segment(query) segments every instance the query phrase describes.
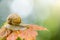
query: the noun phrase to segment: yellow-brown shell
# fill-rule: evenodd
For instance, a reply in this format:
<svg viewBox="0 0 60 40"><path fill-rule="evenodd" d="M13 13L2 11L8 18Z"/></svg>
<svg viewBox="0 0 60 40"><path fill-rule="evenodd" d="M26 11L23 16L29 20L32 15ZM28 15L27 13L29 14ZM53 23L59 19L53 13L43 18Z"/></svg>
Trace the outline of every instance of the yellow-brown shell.
<svg viewBox="0 0 60 40"><path fill-rule="evenodd" d="M21 23L21 19L19 15L15 14L10 14L12 15L9 15L7 19L7 23L14 25L17 25Z"/></svg>

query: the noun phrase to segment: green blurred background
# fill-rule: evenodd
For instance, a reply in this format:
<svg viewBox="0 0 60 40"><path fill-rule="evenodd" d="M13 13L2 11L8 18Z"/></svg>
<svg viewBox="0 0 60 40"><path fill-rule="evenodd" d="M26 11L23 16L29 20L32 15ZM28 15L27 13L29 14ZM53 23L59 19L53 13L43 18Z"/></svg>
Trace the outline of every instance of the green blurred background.
<svg viewBox="0 0 60 40"><path fill-rule="evenodd" d="M60 40L60 0L33 0L33 7L31 8L33 8L29 15L25 17L22 18L23 23L30 24L35 24L46 27L46 29L47 27L49 31L38 31L39 35L37 36L37 40ZM10 6L14 0L0 0L0 26L2 26L2 25L6 20L7 16L11 13ZM25 14L22 16L29 14L27 13L28 14L21 13L18 14ZM17 0L15 0L15 1L16 1ZM28 0L25 0L26 1ZM18 2L17 1L17 3L18 3ZM30 1L30 3L31 3L31 2ZM23 0L23 1L24 1L24 0Z"/></svg>

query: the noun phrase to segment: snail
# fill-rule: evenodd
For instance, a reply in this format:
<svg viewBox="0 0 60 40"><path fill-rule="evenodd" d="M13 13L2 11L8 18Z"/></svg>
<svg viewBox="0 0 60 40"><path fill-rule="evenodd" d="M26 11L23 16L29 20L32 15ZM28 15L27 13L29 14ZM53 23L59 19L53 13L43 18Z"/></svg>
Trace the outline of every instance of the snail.
<svg viewBox="0 0 60 40"><path fill-rule="evenodd" d="M28 27L28 25L21 24L21 19L19 15L15 14L10 14L7 18L6 22L0 29L0 38L5 38L6 37L10 34L15 31L22 30L28 29L25 27Z"/></svg>

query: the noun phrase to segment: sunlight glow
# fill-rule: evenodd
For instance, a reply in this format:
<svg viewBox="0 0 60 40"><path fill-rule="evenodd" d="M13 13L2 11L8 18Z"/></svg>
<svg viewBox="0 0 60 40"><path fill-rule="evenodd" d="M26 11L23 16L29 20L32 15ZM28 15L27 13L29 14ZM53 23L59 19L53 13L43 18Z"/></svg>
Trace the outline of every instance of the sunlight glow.
<svg viewBox="0 0 60 40"><path fill-rule="evenodd" d="M12 13L17 13L23 18L25 18L32 12L33 8L33 1L31 0L14 0L12 3L12 5L10 7Z"/></svg>

